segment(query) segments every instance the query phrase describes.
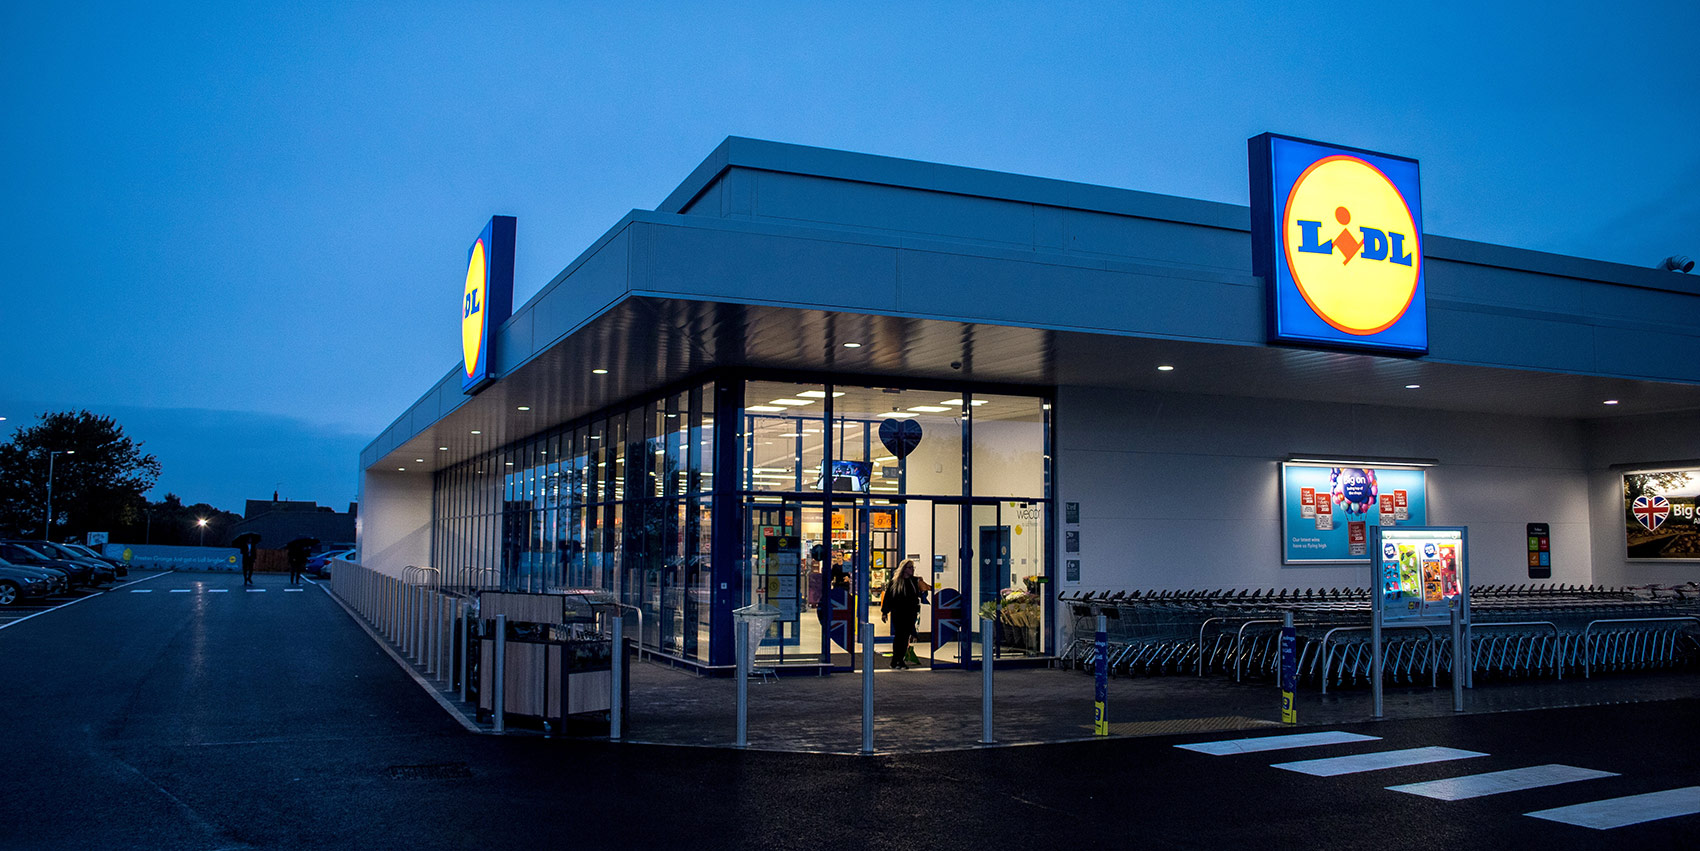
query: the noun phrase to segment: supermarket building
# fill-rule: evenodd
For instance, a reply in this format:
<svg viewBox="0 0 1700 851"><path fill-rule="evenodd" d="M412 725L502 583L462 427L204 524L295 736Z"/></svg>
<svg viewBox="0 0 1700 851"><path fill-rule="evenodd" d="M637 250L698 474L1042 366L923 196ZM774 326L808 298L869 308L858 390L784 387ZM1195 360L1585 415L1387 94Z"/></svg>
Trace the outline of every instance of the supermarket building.
<svg viewBox="0 0 1700 851"><path fill-rule="evenodd" d="M846 668L859 622L878 622L879 589L906 560L935 588L921 614L919 652L935 668L971 664L977 613L999 612L1001 653L1045 657L1064 640L1057 593L1090 589L1361 587L1368 582L1359 534L1376 523L1469 526L1474 583L1674 584L1695 578L1693 486L1661 476L1662 522L1637 531L1629 485L1648 471L1700 471L1700 285L1687 275L1421 234L1415 186L1399 188L1416 227L1303 221L1281 263L1373 261L1419 286L1395 324L1422 323L1420 347L1395 339L1380 348L1287 336L1256 229L1287 214L1254 186L1254 207L730 137L654 211L631 211L480 342L489 375L471 390L459 363L361 452L360 561L385 573L431 564L449 587L606 588L645 612L643 642L655 654L704 671L732 665L732 610L759 601L782 612L757 655L785 667ZM1530 549L1530 523L1549 529L1539 553Z"/></svg>

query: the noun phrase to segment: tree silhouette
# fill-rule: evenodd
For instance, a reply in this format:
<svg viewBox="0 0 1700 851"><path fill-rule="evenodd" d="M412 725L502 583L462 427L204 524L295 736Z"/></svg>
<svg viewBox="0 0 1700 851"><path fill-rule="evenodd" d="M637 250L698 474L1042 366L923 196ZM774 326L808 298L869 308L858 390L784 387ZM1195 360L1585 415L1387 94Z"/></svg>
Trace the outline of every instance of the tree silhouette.
<svg viewBox="0 0 1700 851"><path fill-rule="evenodd" d="M7 444L0 445L0 529L10 534L34 537L45 534L50 453L59 453L52 462L52 509L55 516L51 536L55 541L93 531L110 531L140 518L146 493L156 482L161 466L153 456L142 451L142 444L128 438L114 419L83 411L42 414L37 424L20 429Z"/></svg>

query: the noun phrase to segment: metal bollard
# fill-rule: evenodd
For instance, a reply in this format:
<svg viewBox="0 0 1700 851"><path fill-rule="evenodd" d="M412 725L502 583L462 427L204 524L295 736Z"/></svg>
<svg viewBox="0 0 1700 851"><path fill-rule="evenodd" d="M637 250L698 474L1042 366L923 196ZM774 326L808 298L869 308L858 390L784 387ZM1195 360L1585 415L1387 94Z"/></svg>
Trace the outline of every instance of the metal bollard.
<svg viewBox="0 0 1700 851"><path fill-rule="evenodd" d="M421 586L415 586L413 590L412 601L413 610L412 615L413 624L412 645L412 654L415 660L422 664L424 659L423 641L422 641L425 622L424 617L424 601L425 589Z"/></svg>
<svg viewBox="0 0 1700 851"><path fill-rule="evenodd" d="M1108 653L1106 616L1101 613L1096 616L1094 647L1094 736L1109 736L1107 717Z"/></svg>
<svg viewBox="0 0 1700 851"><path fill-rule="evenodd" d="M742 748L748 745L747 726L748 701L749 653L748 628L740 621L735 623L735 658L736 746Z"/></svg>
<svg viewBox="0 0 1700 851"><path fill-rule="evenodd" d="M861 753L865 755L873 753L874 721L874 689L873 685L874 653L874 634L871 622L863 622L860 626L862 631L863 643L863 679L862 738Z"/></svg>
<svg viewBox="0 0 1700 851"><path fill-rule="evenodd" d="M492 702L495 733L505 732L505 650L507 617L504 613L496 617L496 631L493 656L493 697Z"/></svg>
<svg viewBox="0 0 1700 851"><path fill-rule="evenodd" d="M428 591L428 604L426 610L428 618L427 638L426 642L427 660L425 667L426 673L434 678L438 668L438 641L440 629L441 601L436 591Z"/></svg>
<svg viewBox="0 0 1700 851"><path fill-rule="evenodd" d="M1285 724L1296 724L1297 661L1296 657L1297 641L1296 628L1292 611L1285 611L1283 615L1283 621L1280 636L1278 681L1282 695L1281 708L1281 721Z"/></svg>
<svg viewBox="0 0 1700 851"><path fill-rule="evenodd" d="M1461 667L1463 640L1462 618L1460 608L1455 607L1451 611L1452 644L1454 652L1454 665L1452 681L1454 712L1464 712L1463 692L1464 678L1461 673Z"/></svg>
<svg viewBox="0 0 1700 851"><path fill-rule="evenodd" d="M612 663L610 709L610 741L620 741L623 734L623 705L622 684L624 676L624 658L623 611L616 609L612 625ZM740 730L742 727L742 717L740 713Z"/></svg>
<svg viewBox="0 0 1700 851"><path fill-rule="evenodd" d="M463 603L460 610L461 659L460 676L460 699L463 704L468 701L468 680L470 669L470 657L471 645L470 630L471 626L470 603Z"/></svg>
<svg viewBox="0 0 1700 851"><path fill-rule="evenodd" d="M993 670L992 637L995 633L995 625L992 619L982 618L981 626L982 688L982 731L980 744L994 744L993 731Z"/></svg>

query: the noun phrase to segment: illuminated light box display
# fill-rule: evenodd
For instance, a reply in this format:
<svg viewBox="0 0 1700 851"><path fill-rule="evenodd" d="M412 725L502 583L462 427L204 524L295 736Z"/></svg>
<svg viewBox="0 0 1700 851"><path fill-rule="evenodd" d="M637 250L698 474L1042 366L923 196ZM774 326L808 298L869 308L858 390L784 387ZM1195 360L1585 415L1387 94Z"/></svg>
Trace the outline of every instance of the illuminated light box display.
<svg viewBox="0 0 1700 851"><path fill-rule="evenodd" d="M1283 503L1283 563L1292 565L1361 564L1370 560L1370 536L1373 528L1426 523L1426 478L1422 469L1284 462L1281 467Z"/></svg>
<svg viewBox="0 0 1700 851"><path fill-rule="evenodd" d="M1378 557L1372 567L1371 574L1376 601L1384 622L1419 620L1450 620L1450 611L1461 606L1468 588L1467 534L1463 527L1438 527L1417 526L1404 528L1378 528L1375 535Z"/></svg>
<svg viewBox="0 0 1700 851"><path fill-rule="evenodd" d="M493 216L468 251L468 260L460 306L463 363L462 384L463 393L474 393L491 383L495 377L490 371L494 331L511 316L513 287L515 237L515 218L506 216Z"/></svg>
<svg viewBox="0 0 1700 851"><path fill-rule="evenodd" d="M1697 499L1700 495L1700 469L1665 469L1627 472L1623 476L1624 512L1627 557L1632 560L1661 561L1700 561L1700 528L1696 516Z"/></svg>
<svg viewBox="0 0 1700 851"><path fill-rule="evenodd" d="M1264 280L1268 294L1268 339L1273 342L1413 354L1427 353L1426 289L1423 276L1422 225L1418 162L1413 159L1264 133L1248 141L1252 205L1253 272Z"/></svg>

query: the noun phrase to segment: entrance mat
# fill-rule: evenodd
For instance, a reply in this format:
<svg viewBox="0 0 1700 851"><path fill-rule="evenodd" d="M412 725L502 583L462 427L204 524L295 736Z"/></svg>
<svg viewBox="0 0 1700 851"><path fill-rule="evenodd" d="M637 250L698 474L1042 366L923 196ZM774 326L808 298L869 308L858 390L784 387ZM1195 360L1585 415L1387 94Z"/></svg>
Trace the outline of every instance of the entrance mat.
<svg viewBox="0 0 1700 851"><path fill-rule="evenodd" d="M1111 735L1133 737L1277 727L1284 726L1278 722L1241 716L1217 716L1211 717L1132 722L1113 722L1108 725Z"/></svg>

